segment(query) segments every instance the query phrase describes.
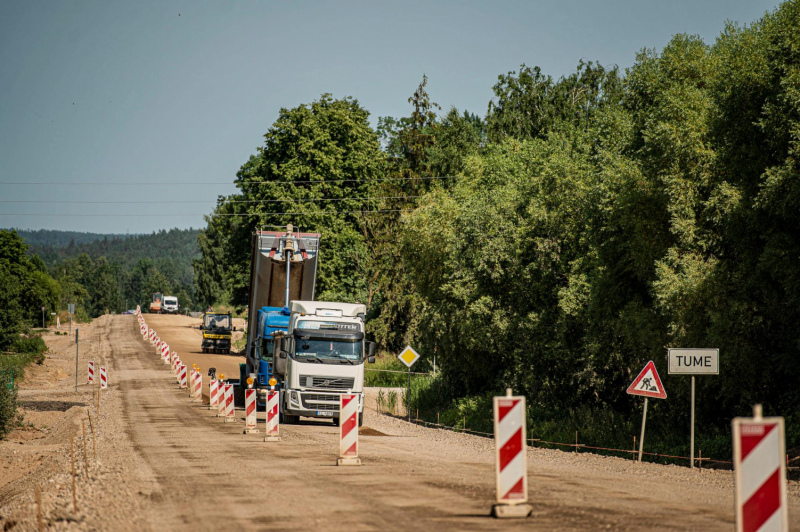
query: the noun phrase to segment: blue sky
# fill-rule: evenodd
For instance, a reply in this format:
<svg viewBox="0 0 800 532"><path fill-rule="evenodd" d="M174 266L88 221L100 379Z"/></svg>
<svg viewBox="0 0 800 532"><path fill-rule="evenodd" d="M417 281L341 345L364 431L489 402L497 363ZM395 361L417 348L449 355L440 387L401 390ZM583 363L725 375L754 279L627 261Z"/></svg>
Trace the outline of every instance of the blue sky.
<svg viewBox="0 0 800 532"><path fill-rule="evenodd" d="M660 50L675 33L697 34L711 44L729 20L749 24L777 6L777 1L746 0L596 1L592 0L388 2L377 1L261 2L74 1L10 0L0 3L0 227L39 228L112 233L141 233L166 228L204 227L202 215L212 210L218 195L232 194L235 172L257 148L281 108L311 102L325 92L357 98L373 117L409 115L407 100L425 73L430 96L441 105L484 115L498 76L527 63L556 78L572 72L581 58L626 68L633 64L636 52L646 47Z"/></svg>

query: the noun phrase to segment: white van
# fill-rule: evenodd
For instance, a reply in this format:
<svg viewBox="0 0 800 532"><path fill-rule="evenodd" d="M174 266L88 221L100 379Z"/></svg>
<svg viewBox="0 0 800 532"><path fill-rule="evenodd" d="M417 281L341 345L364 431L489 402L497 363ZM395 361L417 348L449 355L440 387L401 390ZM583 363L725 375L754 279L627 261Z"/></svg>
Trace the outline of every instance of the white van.
<svg viewBox="0 0 800 532"><path fill-rule="evenodd" d="M174 296L165 296L163 299L162 313L177 314L179 311L178 298Z"/></svg>

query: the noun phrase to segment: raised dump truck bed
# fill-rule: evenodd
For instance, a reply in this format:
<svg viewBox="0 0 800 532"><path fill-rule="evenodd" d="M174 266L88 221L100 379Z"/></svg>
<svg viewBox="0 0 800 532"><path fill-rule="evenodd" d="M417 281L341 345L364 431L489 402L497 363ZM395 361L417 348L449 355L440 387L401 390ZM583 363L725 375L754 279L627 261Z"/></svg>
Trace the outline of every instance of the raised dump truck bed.
<svg viewBox="0 0 800 532"><path fill-rule="evenodd" d="M252 357L257 330L258 312L262 307L284 307L287 301L298 300L313 300L316 281L320 233L302 233L294 230L290 224L285 231L268 231L261 229L254 232L252 239L250 294L248 302L248 337L247 346L248 356ZM289 271L289 281L287 285L287 257L291 264Z"/></svg>

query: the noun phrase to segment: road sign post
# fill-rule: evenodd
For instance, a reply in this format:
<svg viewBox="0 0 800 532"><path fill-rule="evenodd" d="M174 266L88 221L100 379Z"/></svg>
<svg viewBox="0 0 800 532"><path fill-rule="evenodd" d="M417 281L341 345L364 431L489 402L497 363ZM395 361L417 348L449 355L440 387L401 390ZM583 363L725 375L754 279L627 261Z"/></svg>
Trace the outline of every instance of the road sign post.
<svg viewBox="0 0 800 532"><path fill-rule="evenodd" d="M406 346L406 348L398 355L398 359L406 365L408 369L408 378L407 401L407 411L408 421L411 422L411 407L410 403L411 399L411 368L421 356L410 346Z"/></svg>
<svg viewBox="0 0 800 532"><path fill-rule="evenodd" d="M690 426L690 467L695 468L694 449L695 445L695 375L719 375L719 349L705 349L693 348L685 349L669 348L668 353L668 374L674 374L691 375L691 387Z"/></svg>
<svg viewBox="0 0 800 532"><path fill-rule="evenodd" d="M653 398L666 399L666 392L652 360L650 360L628 388L627 393L633 395L643 396L645 400L643 408L643 414L639 445L638 460L641 463L643 452L643 448L648 402L648 398Z"/></svg>

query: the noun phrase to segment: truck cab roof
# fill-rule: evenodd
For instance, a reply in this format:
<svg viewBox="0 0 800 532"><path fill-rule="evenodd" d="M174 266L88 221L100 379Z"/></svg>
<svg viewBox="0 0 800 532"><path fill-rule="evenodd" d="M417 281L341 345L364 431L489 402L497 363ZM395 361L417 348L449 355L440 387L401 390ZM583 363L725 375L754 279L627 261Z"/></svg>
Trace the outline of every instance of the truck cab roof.
<svg viewBox="0 0 800 532"><path fill-rule="evenodd" d="M364 317L366 314L366 306L363 304L356 304L335 302L313 301L290 301L291 313L329 317Z"/></svg>

